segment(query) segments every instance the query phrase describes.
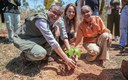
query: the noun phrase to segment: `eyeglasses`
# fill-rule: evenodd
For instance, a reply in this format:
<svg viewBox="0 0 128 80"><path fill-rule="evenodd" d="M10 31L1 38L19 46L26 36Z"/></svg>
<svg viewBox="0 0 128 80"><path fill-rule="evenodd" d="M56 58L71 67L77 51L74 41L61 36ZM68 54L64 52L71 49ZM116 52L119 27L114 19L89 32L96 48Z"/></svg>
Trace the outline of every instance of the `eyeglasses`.
<svg viewBox="0 0 128 80"><path fill-rule="evenodd" d="M51 11L52 13L58 16L61 16L61 12L53 11Z"/></svg>

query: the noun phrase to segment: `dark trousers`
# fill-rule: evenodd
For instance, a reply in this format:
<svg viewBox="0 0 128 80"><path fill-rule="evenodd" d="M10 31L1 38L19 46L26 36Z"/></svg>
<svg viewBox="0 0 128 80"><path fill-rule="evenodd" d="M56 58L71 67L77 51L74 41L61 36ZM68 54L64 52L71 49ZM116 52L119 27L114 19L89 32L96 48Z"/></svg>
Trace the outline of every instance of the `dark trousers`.
<svg viewBox="0 0 128 80"><path fill-rule="evenodd" d="M0 12L1 22L4 23L4 15L2 11Z"/></svg>
<svg viewBox="0 0 128 80"><path fill-rule="evenodd" d="M108 15L107 16L107 27L111 32L111 33L115 35L113 36L120 36L119 25L120 17L119 13L113 13ZM115 26L115 30L114 27L114 25ZM114 28L114 32L113 31Z"/></svg>

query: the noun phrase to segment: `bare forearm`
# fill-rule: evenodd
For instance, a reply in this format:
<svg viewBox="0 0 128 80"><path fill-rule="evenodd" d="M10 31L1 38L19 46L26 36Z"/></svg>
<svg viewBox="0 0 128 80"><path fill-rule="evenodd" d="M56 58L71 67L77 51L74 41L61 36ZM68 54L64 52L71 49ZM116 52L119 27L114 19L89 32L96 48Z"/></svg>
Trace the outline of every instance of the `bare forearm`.
<svg viewBox="0 0 128 80"><path fill-rule="evenodd" d="M75 45L75 47L77 47L79 43L84 39L81 38L76 38Z"/></svg>
<svg viewBox="0 0 128 80"><path fill-rule="evenodd" d="M59 47L54 49L57 54L65 61L67 61L68 60L68 56L65 54L61 48L62 47Z"/></svg>
<svg viewBox="0 0 128 80"><path fill-rule="evenodd" d="M64 42L67 49L70 49L70 45L68 39L65 39Z"/></svg>

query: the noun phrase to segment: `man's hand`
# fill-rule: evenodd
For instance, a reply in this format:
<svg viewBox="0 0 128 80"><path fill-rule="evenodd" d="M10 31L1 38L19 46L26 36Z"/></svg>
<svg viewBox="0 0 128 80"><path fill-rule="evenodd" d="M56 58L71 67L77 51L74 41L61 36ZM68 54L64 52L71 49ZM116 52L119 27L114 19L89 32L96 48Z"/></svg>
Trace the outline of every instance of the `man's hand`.
<svg viewBox="0 0 128 80"><path fill-rule="evenodd" d="M76 62L70 58L67 58L65 62L65 64L73 69L77 68L76 67Z"/></svg>
<svg viewBox="0 0 128 80"><path fill-rule="evenodd" d="M78 55L75 54L70 57L77 63L78 59Z"/></svg>

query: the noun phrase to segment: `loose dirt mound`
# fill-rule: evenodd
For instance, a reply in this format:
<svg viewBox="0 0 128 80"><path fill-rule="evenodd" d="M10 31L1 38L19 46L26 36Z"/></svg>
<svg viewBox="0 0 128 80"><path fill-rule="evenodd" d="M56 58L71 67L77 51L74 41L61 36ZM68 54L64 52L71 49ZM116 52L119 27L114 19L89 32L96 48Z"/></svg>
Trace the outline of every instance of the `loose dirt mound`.
<svg viewBox="0 0 128 80"><path fill-rule="evenodd" d="M29 63L24 65L24 64L20 56L19 57L20 51L15 48L12 44L3 44L7 36L7 32L3 32L6 30L0 30L3 31L1 35L0 43L0 79L3 80L125 80L121 73L120 69L121 63L123 59L128 60L128 53L124 53L127 55L123 56L118 54L120 54L118 49L114 48L117 46L116 43L113 43L112 47L110 50L110 61L107 61L105 64L105 68L101 67L98 62L99 61L91 62L87 62L85 58L86 56L86 50L80 44L80 48L82 52L81 58L79 60L77 64L77 68L74 70L70 69L65 65L61 59L55 62L41 62ZM125 51L128 52L128 50ZM4 33L6 34L3 34Z"/></svg>
<svg viewBox="0 0 128 80"><path fill-rule="evenodd" d="M125 80L120 71L120 69L121 61L124 59L128 59L128 56L115 56L119 54L119 50L113 50L116 48L111 48L110 52L111 60L107 62L106 61L105 68L104 68L99 65L97 61L93 62L87 62L85 58L86 56L86 52L82 46L81 45L82 55L77 64L77 68L74 70L69 70L69 68L63 64L63 62L59 59L58 61L54 62L41 62L26 64L24 65L22 60L20 56L19 55L20 51L17 50L13 45L5 44L0 44L0 48L2 49L2 53L0 56L0 79L3 80ZM8 49L8 53L7 51Z"/></svg>

